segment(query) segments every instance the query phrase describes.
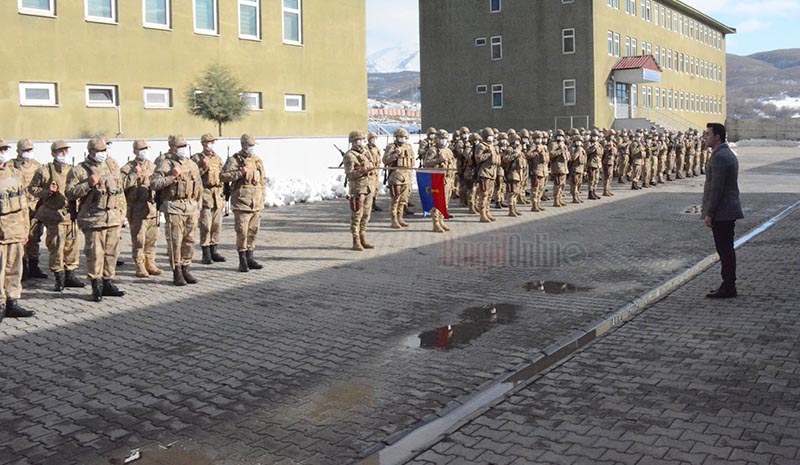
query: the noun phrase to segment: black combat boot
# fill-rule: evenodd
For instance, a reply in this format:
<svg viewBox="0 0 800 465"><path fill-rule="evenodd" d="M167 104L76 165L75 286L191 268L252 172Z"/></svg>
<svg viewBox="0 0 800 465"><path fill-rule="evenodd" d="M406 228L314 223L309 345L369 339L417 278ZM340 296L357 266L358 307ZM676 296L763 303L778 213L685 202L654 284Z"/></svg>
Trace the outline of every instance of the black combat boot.
<svg viewBox="0 0 800 465"><path fill-rule="evenodd" d="M104 296L117 297L121 297L125 295L125 292L116 287L110 279L102 279L102 295Z"/></svg>
<svg viewBox="0 0 800 465"><path fill-rule="evenodd" d="M210 248L210 252L211 258L213 262L225 262L226 260L222 255L217 252L217 245L211 245Z"/></svg>
<svg viewBox="0 0 800 465"><path fill-rule="evenodd" d="M241 251L243 252L238 252L239 258L239 266L238 271L241 272L248 272L249 268L246 256L246 252Z"/></svg>
<svg viewBox="0 0 800 465"><path fill-rule="evenodd" d="M55 284L53 290L56 292L62 292L65 287L65 273L62 271L55 271L54 274L55 280Z"/></svg>
<svg viewBox="0 0 800 465"><path fill-rule="evenodd" d="M103 281L100 279L91 279L92 296L92 300L96 302L101 302L103 298Z"/></svg>
<svg viewBox="0 0 800 465"><path fill-rule="evenodd" d="M28 276L32 278L38 278L45 279L49 276L41 270L38 265L39 261L38 258L29 258L28 262L29 267Z"/></svg>
<svg viewBox="0 0 800 465"><path fill-rule="evenodd" d="M66 270L65 273L64 286L67 288L84 288L86 285L86 283L80 280L75 274L75 270Z"/></svg>
<svg viewBox="0 0 800 465"><path fill-rule="evenodd" d="M184 286L187 284L183 274L183 272L180 266L176 266L173 270L173 284L176 286Z"/></svg>
<svg viewBox="0 0 800 465"><path fill-rule="evenodd" d="M18 303L16 299L7 299L5 307L5 316L9 318L24 318L33 316L35 312L27 310L21 307Z"/></svg>
<svg viewBox="0 0 800 465"><path fill-rule="evenodd" d="M258 270L262 269L264 267L256 261L253 257L253 250L247 250L246 253L246 261L249 269Z"/></svg>
<svg viewBox="0 0 800 465"><path fill-rule="evenodd" d="M210 247L208 246L203 246L201 247L202 251L202 258L201 263L205 265L209 265L213 263L210 252Z"/></svg>
<svg viewBox="0 0 800 465"><path fill-rule="evenodd" d="M187 284L194 284L198 283L198 280L190 273L189 269L189 265L182 265L181 269L184 279Z"/></svg>
<svg viewBox="0 0 800 465"><path fill-rule="evenodd" d="M23 258L23 270L21 279L22 281L26 281L29 277L29 267L28 260L27 258Z"/></svg>

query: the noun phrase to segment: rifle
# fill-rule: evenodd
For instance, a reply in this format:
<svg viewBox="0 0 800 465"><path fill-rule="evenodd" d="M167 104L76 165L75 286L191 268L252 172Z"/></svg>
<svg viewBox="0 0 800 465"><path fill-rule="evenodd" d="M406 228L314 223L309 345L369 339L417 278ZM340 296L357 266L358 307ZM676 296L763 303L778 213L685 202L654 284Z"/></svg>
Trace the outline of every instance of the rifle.
<svg viewBox="0 0 800 465"><path fill-rule="evenodd" d="M77 240L77 224L78 208L77 199L73 200L68 200L68 210L70 217L71 224L70 231L69 235L71 240ZM75 168L75 157L73 154L72 159L72 170L76 169Z"/></svg>
<svg viewBox="0 0 800 465"><path fill-rule="evenodd" d="M161 216L160 209L162 203L160 191L154 191L153 200L156 206L157 215L156 218L156 224L159 228L161 223L160 220ZM158 163L162 163L163 152L159 152L159 156L158 156L157 160L162 160ZM158 168L158 166L155 167Z"/></svg>
<svg viewBox="0 0 800 465"><path fill-rule="evenodd" d="M335 148L339 151L342 157L342 160L338 166L341 168L344 164L344 158L346 154L346 153L335 144L333 144ZM348 184L348 179L345 175L344 186L346 188Z"/></svg>
<svg viewBox="0 0 800 465"><path fill-rule="evenodd" d="M223 195L225 202L223 210L223 216L226 217L230 215L230 207L231 187L231 183L223 183ZM230 146L227 147L226 166L230 156Z"/></svg>

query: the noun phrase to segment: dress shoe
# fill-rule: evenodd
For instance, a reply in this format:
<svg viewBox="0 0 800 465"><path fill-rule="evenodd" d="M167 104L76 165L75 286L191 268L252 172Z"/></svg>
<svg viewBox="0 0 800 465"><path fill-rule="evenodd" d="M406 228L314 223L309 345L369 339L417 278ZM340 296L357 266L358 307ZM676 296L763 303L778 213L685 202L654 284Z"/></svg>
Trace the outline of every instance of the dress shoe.
<svg viewBox="0 0 800 465"><path fill-rule="evenodd" d="M735 287L729 288L720 287L719 289L706 295L707 298L717 299L721 299L734 298L738 296L737 291Z"/></svg>

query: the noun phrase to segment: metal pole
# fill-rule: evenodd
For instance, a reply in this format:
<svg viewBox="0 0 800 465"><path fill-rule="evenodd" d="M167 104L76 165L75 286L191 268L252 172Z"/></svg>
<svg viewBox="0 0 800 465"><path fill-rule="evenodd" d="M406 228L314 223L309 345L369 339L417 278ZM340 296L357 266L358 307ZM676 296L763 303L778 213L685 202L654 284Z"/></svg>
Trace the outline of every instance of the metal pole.
<svg viewBox="0 0 800 465"><path fill-rule="evenodd" d="M121 109L120 105L116 105L115 108L117 112L118 118L118 132L116 136L118 138L122 137L123 136L122 125L122 120Z"/></svg>

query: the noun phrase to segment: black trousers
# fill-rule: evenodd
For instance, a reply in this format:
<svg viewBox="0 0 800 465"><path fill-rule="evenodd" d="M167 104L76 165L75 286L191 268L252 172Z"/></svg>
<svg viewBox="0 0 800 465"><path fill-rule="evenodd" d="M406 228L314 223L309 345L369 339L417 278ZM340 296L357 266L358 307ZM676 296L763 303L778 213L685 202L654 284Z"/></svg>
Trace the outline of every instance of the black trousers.
<svg viewBox="0 0 800 465"><path fill-rule="evenodd" d="M723 282L723 287L728 288L734 288L736 281L736 256L734 246L734 233L735 221L712 221L712 229L716 250L720 258L721 268L721 275Z"/></svg>

